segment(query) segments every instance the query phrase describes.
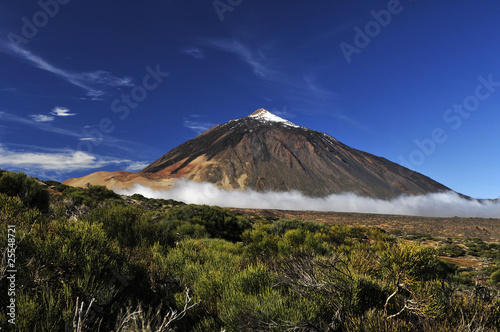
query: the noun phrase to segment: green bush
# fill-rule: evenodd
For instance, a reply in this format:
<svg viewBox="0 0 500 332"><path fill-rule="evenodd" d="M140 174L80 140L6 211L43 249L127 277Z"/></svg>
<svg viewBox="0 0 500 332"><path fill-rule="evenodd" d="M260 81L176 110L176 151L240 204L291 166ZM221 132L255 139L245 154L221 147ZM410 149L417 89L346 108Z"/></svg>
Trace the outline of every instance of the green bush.
<svg viewBox="0 0 500 332"><path fill-rule="evenodd" d="M262 257L271 257L277 255L279 251L281 246L279 246L280 239L277 235L271 234L266 231L266 226L259 226L255 229L251 230L246 230L242 235L242 240L246 245L245 250L247 255L253 258Z"/></svg>
<svg viewBox="0 0 500 332"><path fill-rule="evenodd" d="M238 216L226 209L204 205L192 205L181 206L173 208L167 213L166 218L168 220L181 220L204 226L209 235L213 238L221 238L230 241L240 241L242 233L246 230L251 228L250 222L245 218Z"/></svg>
<svg viewBox="0 0 500 332"><path fill-rule="evenodd" d="M96 224L102 224L102 227L106 233L110 238L118 240L119 245L127 247L136 245L138 242L138 237L141 234L136 234L136 223L141 214L141 210L135 207L117 206L109 206L111 207L106 207L94 209L91 213L85 216L82 220Z"/></svg>
<svg viewBox="0 0 500 332"><path fill-rule="evenodd" d="M500 269L497 270L497 271L493 273L490 277L490 281L495 285L500 286Z"/></svg>
<svg viewBox="0 0 500 332"><path fill-rule="evenodd" d="M386 299L388 295L382 288L379 284L367 278L363 277L359 277L354 280L352 296L352 309L354 314L359 315L363 315L367 311L375 308L382 309Z"/></svg>
<svg viewBox="0 0 500 332"><path fill-rule="evenodd" d="M25 174L20 172L18 173L3 171L0 175L0 192L13 197L19 197L25 206L29 208L36 208L43 212L47 212L49 207L49 194L41 183L37 179L29 177Z"/></svg>
<svg viewBox="0 0 500 332"><path fill-rule="evenodd" d="M16 278L17 331L63 331L71 324L77 301L86 308L93 297L99 306L95 317L102 320L100 331L116 330L128 316L127 328L134 330L156 329L172 307L179 312L184 308L185 289L189 288L192 303L201 303L170 327L177 331L421 331L496 331L500 323L500 302L497 292L500 282L498 244L487 244L477 238L464 241L472 253L489 258L489 267L480 271L471 267L458 273L456 267L440 260L438 255L459 255L458 239L451 239L439 251L405 240L396 239L380 229L318 224L293 219L274 221L270 218L242 217L228 210L215 207L191 205L170 201L149 199L136 195L131 199L122 199L104 187L74 188L50 181L45 182L63 194L53 195L52 211L38 209L44 205L33 204L31 188L44 188L38 181L20 174L0 171L0 233L7 234L7 225L16 225L16 267L18 271ZM7 312L0 310L0 329L7 330ZM491 274L489 285L474 283L478 277ZM8 289L7 280L0 270L0 289ZM135 277L124 283L118 281L117 275ZM0 295L0 306L5 308L9 297ZM0 248L6 248L7 236L0 238Z"/></svg>
<svg viewBox="0 0 500 332"><path fill-rule="evenodd" d="M280 253L290 253L290 250L297 251L310 250L319 254L326 254L328 251L328 246L325 240L325 236L319 233L314 234L307 230L301 229L291 229L286 232L280 240L278 246L280 249Z"/></svg>
<svg viewBox="0 0 500 332"><path fill-rule="evenodd" d="M233 282L234 286L239 290L245 294L250 295L256 295L268 287L270 287L274 278L266 268L260 264L249 266L238 275Z"/></svg>
<svg viewBox="0 0 500 332"><path fill-rule="evenodd" d="M169 207L176 206L181 206L186 205L185 203L177 201L171 199L165 200L167 199L156 199L144 197L143 195L139 194L133 194L133 195L129 197L131 198L138 201L151 204L158 207L164 206L164 205Z"/></svg>
<svg viewBox="0 0 500 332"><path fill-rule="evenodd" d="M381 310L372 309L368 311L365 315L356 317L348 322L345 330L349 332L356 332L360 331L367 332L400 332L419 331L409 322L404 319L404 317L398 317L391 319L386 318ZM433 331L432 329L427 331Z"/></svg>
<svg viewBox="0 0 500 332"><path fill-rule="evenodd" d="M71 190L73 187L68 186L57 181L50 180L47 180L43 181L47 186L52 187L59 192L62 193L68 190Z"/></svg>
<svg viewBox="0 0 500 332"><path fill-rule="evenodd" d="M114 277L114 273L120 273L128 269L128 265L116 241L112 241L106 236L101 224L91 224L83 222L52 221L45 225L35 227L19 246L17 250L16 264L21 267L16 280L18 295L18 316L16 322L20 331L64 331L66 325L73 317L77 297L85 301L95 298L98 304L108 303L116 290L109 283ZM1 303L3 308L6 297L2 297Z"/></svg>
<svg viewBox="0 0 500 332"><path fill-rule="evenodd" d="M404 280L409 283L427 281L441 276L442 270L442 266L436 254L435 250L429 247L406 243L399 243L391 246L387 250L382 253L380 263L383 269L385 269L388 278L394 282L400 282Z"/></svg>
<svg viewBox="0 0 500 332"><path fill-rule="evenodd" d="M268 231L276 235L283 236L287 232L291 230L306 230L312 233L316 233L326 228L326 226L318 223L310 222L294 219L282 219L276 222L275 222L270 225Z"/></svg>
<svg viewBox="0 0 500 332"><path fill-rule="evenodd" d="M446 244L444 245L439 247L438 251L438 255L443 256L452 257L456 257L463 256L467 253L466 252L463 248L457 245L453 244Z"/></svg>
<svg viewBox="0 0 500 332"><path fill-rule="evenodd" d="M88 207L93 208L104 205L103 204L112 202L116 203L120 200L120 196L111 190L108 189L104 186L96 186L88 185L87 188L66 187L63 191L63 197L71 199L71 204L77 206L84 205Z"/></svg>

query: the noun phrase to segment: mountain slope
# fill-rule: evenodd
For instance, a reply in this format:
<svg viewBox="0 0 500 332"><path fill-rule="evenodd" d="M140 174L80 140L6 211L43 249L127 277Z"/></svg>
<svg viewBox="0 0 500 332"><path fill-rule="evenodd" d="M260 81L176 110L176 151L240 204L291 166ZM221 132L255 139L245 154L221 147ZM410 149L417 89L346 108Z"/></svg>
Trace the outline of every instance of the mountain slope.
<svg viewBox="0 0 500 332"><path fill-rule="evenodd" d="M175 178L182 177L196 181L207 181L227 189L251 189L259 191L281 191L298 190L309 196L318 197L341 192L354 192L361 195L379 198L389 198L404 194L425 194L431 192L445 191L450 189L425 176L402 167L383 158L351 148L326 134L295 125L260 108L250 116L218 125L193 139L173 149L140 172L145 175L154 175L163 178Z"/></svg>

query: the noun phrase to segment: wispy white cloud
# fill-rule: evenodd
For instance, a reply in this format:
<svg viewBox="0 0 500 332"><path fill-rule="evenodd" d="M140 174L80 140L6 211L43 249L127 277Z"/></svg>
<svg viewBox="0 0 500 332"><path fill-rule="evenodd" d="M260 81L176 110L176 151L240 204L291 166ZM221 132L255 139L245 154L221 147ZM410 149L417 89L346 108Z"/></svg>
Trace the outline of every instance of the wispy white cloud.
<svg viewBox="0 0 500 332"><path fill-rule="evenodd" d="M66 128L60 128L55 126L50 122L39 122L31 116L31 118L25 118L9 112L0 111L0 121L17 123L35 128L39 130L75 138L80 141L92 141L92 147L98 146L116 150L118 149L130 153L137 154L137 151L147 151L152 154L158 154L159 152L147 145L131 140L120 139L109 135L104 135L101 137L88 137L83 134L87 131L77 130L73 130ZM93 126L88 126L84 128L91 131L94 127ZM74 147L75 149L77 147L76 143Z"/></svg>
<svg viewBox="0 0 500 332"><path fill-rule="evenodd" d="M242 61L249 65L256 76L262 79L274 81L278 78L278 72L273 69L269 66L268 61L262 51L254 52L247 46L236 40L208 39L204 43L208 46L230 53L237 55Z"/></svg>
<svg viewBox="0 0 500 332"><path fill-rule="evenodd" d="M39 114L35 114L37 115L30 115L33 121L38 122L52 122L54 119L54 117L49 115Z"/></svg>
<svg viewBox="0 0 500 332"><path fill-rule="evenodd" d="M248 190L244 192L221 189L210 183L200 183L181 179L176 181L175 186L172 190L154 190L137 184L127 190L119 190L121 194L131 195L135 193L154 198L174 199L188 203L215 205L226 207L269 209L300 210L350 212L388 214L413 215L435 217L451 217L456 216L467 217L500 218L500 202L471 200L464 199L454 192L447 192L416 196L401 196L392 200L383 200L357 196L353 193L336 194L323 198L316 198L306 197L297 191L285 192L259 192Z"/></svg>
<svg viewBox="0 0 500 332"><path fill-rule="evenodd" d="M125 171L132 172L141 170L148 166L149 166L150 162L133 162L125 168Z"/></svg>
<svg viewBox="0 0 500 332"><path fill-rule="evenodd" d="M207 38L200 42L205 46L235 55L243 62L251 68L256 77L269 84L274 88L280 89L285 98L296 105L302 104L314 109L322 108L326 105L332 105L338 97L338 93L330 89L321 86L319 73L325 70L316 64L309 65L299 68L295 66L287 69L286 65L282 65L278 69L277 63L283 63L283 61L276 61L282 57L283 52L272 58L268 55L274 53L269 50L261 47L253 48L240 41L232 39L213 39ZM328 112L331 116L355 126L361 127L357 122L338 110L333 110Z"/></svg>
<svg viewBox="0 0 500 332"><path fill-rule="evenodd" d="M33 169L39 169L47 171L68 171L83 170L99 168L114 164L120 164L127 161L123 160L103 159L81 151L68 151L57 153L35 152L21 152L8 150L1 146L0 147L0 165L3 167L12 167L32 170Z"/></svg>
<svg viewBox="0 0 500 332"><path fill-rule="evenodd" d="M47 121L37 121L31 115L32 119L25 118L5 111L0 111L0 121L5 121L19 123L25 125L31 126L43 131L55 133L67 136L76 137L81 137L81 133L67 129L63 128L59 128L54 126ZM38 115L44 117L46 115Z"/></svg>
<svg viewBox="0 0 500 332"><path fill-rule="evenodd" d="M133 87L134 85L132 78L128 77L115 77L110 73L106 71L98 70L98 71L76 74L81 80L97 84L101 84L114 87Z"/></svg>
<svg viewBox="0 0 500 332"><path fill-rule="evenodd" d="M296 114L293 114L288 111L287 106L286 104L281 110L274 108L271 111L271 113L286 119L292 119L296 117Z"/></svg>
<svg viewBox="0 0 500 332"><path fill-rule="evenodd" d="M57 76L71 84L79 87L83 89L87 92L87 96L94 100L100 100L106 93L103 89L95 86L109 86L113 87L124 86L132 86L134 85L131 78L127 77L122 78L113 76L112 74L106 71L99 70L90 72L74 72L59 68L34 53L19 46L10 44L8 45L3 45L2 49L9 50L9 53L26 61L33 66L40 69L51 73Z"/></svg>
<svg viewBox="0 0 500 332"><path fill-rule="evenodd" d="M205 55L202 49L201 49L197 47L190 47L183 49L181 52L192 57L200 60L204 59Z"/></svg>
<svg viewBox="0 0 500 332"><path fill-rule="evenodd" d="M1 88L0 91L10 93L14 93L19 92L19 89L18 88L10 87L3 87L5 88Z"/></svg>
<svg viewBox="0 0 500 332"><path fill-rule="evenodd" d="M183 125L188 128L194 131L198 134L201 134L216 125L206 120L203 120L204 116L194 115L192 115L187 118L183 118Z"/></svg>
<svg viewBox="0 0 500 332"><path fill-rule="evenodd" d="M50 171L62 174L78 171L92 170L114 165L119 166L128 170L138 170L147 163L123 159L100 156L84 152L67 149L52 149L48 152L47 149L38 149L30 148L29 151L23 150L22 151L9 149L0 144L0 168L6 169L23 170L31 174L37 174Z"/></svg>
<svg viewBox="0 0 500 332"><path fill-rule="evenodd" d="M70 110L64 107L58 107L55 107L51 112L52 115L61 117L72 116L76 115L76 113L70 113Z"/></svg>

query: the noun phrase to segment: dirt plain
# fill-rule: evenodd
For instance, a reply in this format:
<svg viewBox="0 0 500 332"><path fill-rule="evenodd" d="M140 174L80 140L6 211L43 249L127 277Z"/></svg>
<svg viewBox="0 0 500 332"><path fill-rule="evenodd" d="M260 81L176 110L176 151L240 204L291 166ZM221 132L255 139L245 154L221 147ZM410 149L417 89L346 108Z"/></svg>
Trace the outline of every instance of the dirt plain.
<svg viewBox="0 0 500 332"><path fill-rule="evenodd" d="M479 238L486 242L500 242L500 219L484 218L461 218L457 217L447 218L423 217L415 216L373 214L357 213L331 212L306 211L243 209L238 209L234 208L233 211L245 215L254 215L265 218L277 218L298 219L308 221L313 221L323 223L344 225L366 227L377 227L385 230L389 232L394 231L401 232L404 234L423 234L435 237L454 238L454 237L467 238Z"/></svg>

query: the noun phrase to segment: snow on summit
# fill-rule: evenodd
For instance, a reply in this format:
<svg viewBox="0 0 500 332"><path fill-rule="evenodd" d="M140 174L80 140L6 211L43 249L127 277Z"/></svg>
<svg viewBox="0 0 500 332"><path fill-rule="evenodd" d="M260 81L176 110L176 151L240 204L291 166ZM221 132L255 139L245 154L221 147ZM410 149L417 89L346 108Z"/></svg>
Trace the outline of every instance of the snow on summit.
<svg viewBox="0 0 500 332"><path fill-rule="evenodd" d="M300 127L293 123L280 117L275 115L268 111L262 108L256 111L250 115L248 116L250 117L265 121L282 123L282 124L293 127Z"/></svg>

